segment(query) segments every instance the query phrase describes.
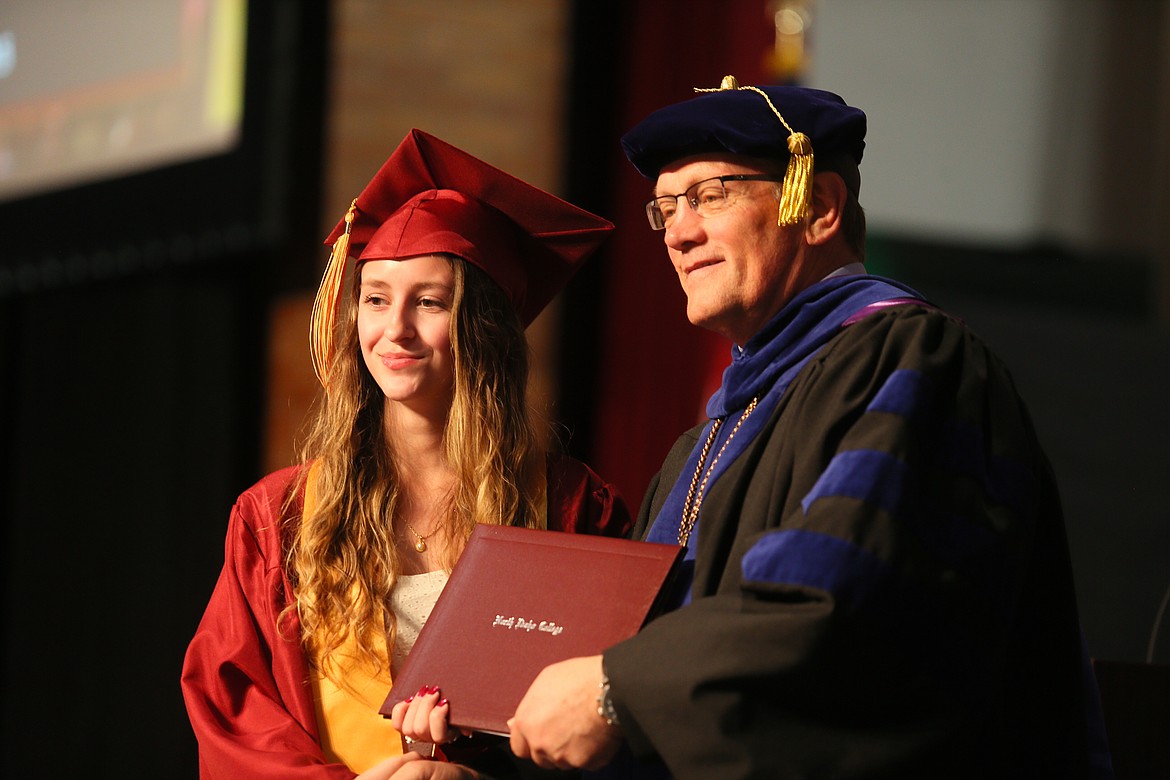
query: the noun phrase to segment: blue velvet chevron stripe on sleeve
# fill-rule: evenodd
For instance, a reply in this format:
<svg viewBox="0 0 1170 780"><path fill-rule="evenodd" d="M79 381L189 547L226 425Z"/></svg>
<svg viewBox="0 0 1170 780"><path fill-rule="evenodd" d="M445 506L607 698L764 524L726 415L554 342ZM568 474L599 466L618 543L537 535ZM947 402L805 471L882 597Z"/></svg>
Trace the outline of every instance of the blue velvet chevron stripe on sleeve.
<svg viewBox="0 0 1170 780"><path fill-rule="evenodd" d="M932 380L920 372L907 369L902 369L892 372L868 406L866 412L886 412L899 415L913 421L920 417L933 407L935 388Z"/></svg>
<svg viewBox="0 0 1170 780"><path fill-rule="evenodd" d="M934 382L918 371L904 370L893 372L866 408L866 414L891 414L900 417L930 444L923 463L913 466L889 452L869 448L837 452L800 503L807 516L819 500L852 499L889 516L898 528L917 537L919 547L933 556L939 571L950 570L972 582L997 613L1007 620L1015 601L1003 582L1004 556L996 549L1003 541L994 527L977 519L988 517L979 507L1001 506L1011 515L1030 516L1034 501L1032 473L1021 464L989 454L982 433L977 427L954 419L938 419L939 412L952 406L936 402ZM748 580L822 588L844 603L876 586L885 565L871 553L844 540L820 534L788 537L786 531L767 535L744 558L743 575ZM962 482L968 487L947 487Z"/></svg>
<svg viewBox="0 0 1170 780"><path fill-rule="evenodd" d="M1022 464L989 453L981 431L974 426L955 419L935 419L940 405L934 403L934 387L930 378L918 372L904 369L892 373L866 409L866 414L887 413L903 417L921 432L937 436L932 454L936 466L973 480L992 501L1020 514L1030 512L1034 504L1034 478L1030 470ZM913 482L915 475L902 463L888 454L871 451L845 451L836 455L813 488L801 501L805 511L818 499L833 496L856 498L869 501L885 511L896 512L918 488Z"/></svg>
<svg viewBox="0 0 1170 780"><path fill-rule="evenodd" d="M829 497L844 497L862 500L893 514L900 514L899 509L908 496L914 494L914 476L906 464L887 453L871 450L853 450L839 453L833 458L812 489L801 501L806 515L813 503L819 499Z"/></svg>
<svg viewBox="0 0 1170 780"><path fill-rule="evenodd" d="M862 601L869 601L882 589L882 582L888 578L888 564L872 553L838 537L807 530L789 529L771 532L762 537L742 559L742 571L745 582L766 582L814 588L828 592L843 606L855 607Z"/></svg>

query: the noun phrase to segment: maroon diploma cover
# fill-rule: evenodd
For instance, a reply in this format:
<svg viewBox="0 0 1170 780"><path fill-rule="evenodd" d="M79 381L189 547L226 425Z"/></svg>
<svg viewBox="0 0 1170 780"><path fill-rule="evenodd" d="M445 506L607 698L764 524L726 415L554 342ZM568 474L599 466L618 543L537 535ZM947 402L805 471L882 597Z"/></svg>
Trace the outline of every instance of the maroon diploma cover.
<svg viewBox="0 0 1170 780"><path fill-rule="evenodd" d="M548 664L574 657L594 655L635 634L655 612L684 549L680 546L524 528L478 525L379 712L389 718L393 706L427 685L438 686L450 703L449 723L457 728L507 735L507 723L535 676Z"/></svg>

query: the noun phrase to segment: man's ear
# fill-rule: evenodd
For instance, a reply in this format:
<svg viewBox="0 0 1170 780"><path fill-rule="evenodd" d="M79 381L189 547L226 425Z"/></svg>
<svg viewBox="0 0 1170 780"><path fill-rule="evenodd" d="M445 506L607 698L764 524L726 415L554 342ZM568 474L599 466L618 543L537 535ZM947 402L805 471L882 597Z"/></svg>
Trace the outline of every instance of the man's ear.
<svg viewBox="0 0 1170 780"><path fill-rule="evenodd" d="M842 215L847 197L847 189L843 178L835 172L822 172L814 175L810 218L805 231L805 238L809 245L824 245L840 232Z"/></svg>

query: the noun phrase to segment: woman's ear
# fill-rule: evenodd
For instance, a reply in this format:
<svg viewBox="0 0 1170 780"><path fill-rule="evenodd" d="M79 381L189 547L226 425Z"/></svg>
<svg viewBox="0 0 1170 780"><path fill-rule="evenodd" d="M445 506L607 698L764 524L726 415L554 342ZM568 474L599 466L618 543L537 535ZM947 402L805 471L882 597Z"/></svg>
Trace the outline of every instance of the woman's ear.
<svg viewBox="0 0 1170 780"><path fill-rule="evenodd" d="M824 245L841 231L841 219L847 196L847 189L843 178L835 172L822 172L814 175L810 219L805 230L805 238L809 245Z"/></svg>

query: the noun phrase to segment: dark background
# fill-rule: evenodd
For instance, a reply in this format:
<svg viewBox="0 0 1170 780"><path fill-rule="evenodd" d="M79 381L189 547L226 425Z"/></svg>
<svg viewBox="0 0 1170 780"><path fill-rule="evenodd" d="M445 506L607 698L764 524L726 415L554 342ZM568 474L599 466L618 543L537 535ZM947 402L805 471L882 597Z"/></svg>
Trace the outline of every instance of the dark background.
<svg viewBox="0 0 1170 780"><path fill-rule="evenodd" d="M228 509L261 470L268 306L282 291L311 284L320 260L318 226L329 16L324 2L250 2L244 131L239 147L228 154L0 205L0 516L3 520L1 773L8 777L196 777L196 748L177 684L182 658L221 566Z"/></svg>

